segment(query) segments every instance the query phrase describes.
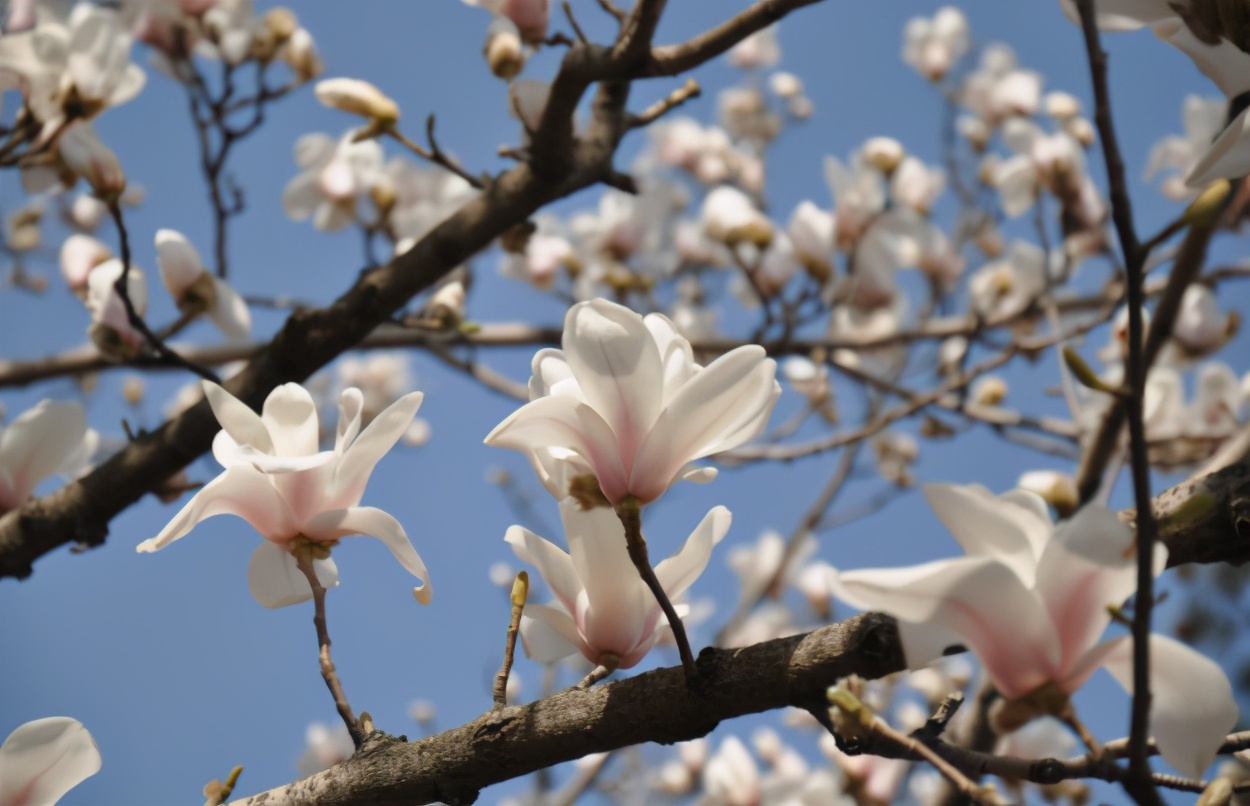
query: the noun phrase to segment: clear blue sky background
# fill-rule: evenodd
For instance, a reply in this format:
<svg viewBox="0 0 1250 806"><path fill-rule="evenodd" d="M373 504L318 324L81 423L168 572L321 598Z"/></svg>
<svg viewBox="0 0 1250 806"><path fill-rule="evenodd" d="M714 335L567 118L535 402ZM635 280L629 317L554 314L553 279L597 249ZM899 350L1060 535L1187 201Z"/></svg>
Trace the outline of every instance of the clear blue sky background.
<svg viewBox="0 0 1250 806"><path fill-rule="evenodd" d="M65 797L65 804L158 804L196 801L203 783L243 763L242 794L291 781L309 721L337 721L317 668L310 606L264 611L247 592L245 567L259 537L239 518L215 518L160 554L139 556L134 545L156 533L177 510L148 498L113 521L107 544L83 555L61 550L39 561L31 580L0 582L0 736L29 719L58 714L74 715L92 731L105 758L102 771ZM483 474L491 464L508 467L535 496L544 521L555 524L557 512L517 455L486 449L480 441L514 406L417 353L413 359L434 436L427 448L392 452L378 467L364 501L400 518L430 569L435 598L428 608L412 603L408 576L376 540L347 540L336 553L344 584L329 597L335 661L355 709L370 711L382 730L415 735L407 704L420 697L437 703L439 729L458 725L487 709L507 618L506 599L486 578L490 564L513 557L501 538L515 517ZM940 161L940 99L898 56L905 19L937 8L934 3L829 1L795 15L780 26L784 67L803 77L817 111L809 124L788 131L769 159L768 196L781 217L803 198L830 205L820 163L825 154L845 157L868 136L892 135L929 162ZM399 102L414 133L427 113L437 113L440 140L473 169L499 169L496 147L517 142L516 125L505 116L505 84L490 76L479 53L488 15L450 0L337 2L301 0L294 8L317 39L330 75L370 79ZM353 123L302 92L276 106L262 130L237 150L234 172L247 192L248 210L231 231L232 282L244 293L330 301L347 287L362 264L356 235L322 233L282 215L280 191L295 172L290 146L305 132L341 133ZM158 283L151 239L157 227L176 227L207 253L211 227L181 89L151 70L140 99L101 118L99 129L148 199L128 216L138 264L149 270L154 322L170 319L173 308ZM767 527L788 533L831 472L837 456L827 455L786 466L724 473L714 485L678 487L652 513L654 553L666 557L713 504L728 503L734 526L693 593L717 598L721 610L694 637L704 642L727 615L738 589L724 562L727 547L753 541ZM1216 93L1183 56L1143 33L1108 39L1117 114L1142 232L1155 232L1177 209L1138 181L1149 148L1161 135L1180 132L1180 103L1186 92ZM963 4L978 43L1007 40L1025 65L1043 72L1047 87L1090 97L1079 33L1051 2L978 0ZM843 568L884 565L949 555L954 545L915 493L880 514L825 536L820 555ZM32 359L82 343L87 315L54 276L43 297L0 289L0 355ZM976 430L953 443L924 445L917 476L923 481L980 482L1001 492L1026 468L1065 466ZM495 255L483 255L470 308L474 320L560 322L559 305L494 273ZM121 370L104 374L88 402L95 427L116 436L120 418L155 427L165 402L186 377L152 377L138 415L120 403ZM672 42L705 28L746 4L690 0L671 4L658 38ZM1128 699L1102 677L1077 699L1105 739L1125 731ZM81 398L73 382L62 380L0 395L12 417L45 396ZM695 74L708 92L688 110L706 121L714 117L715 92L737 78L720 59ZM523 380L531 350L490 354L494 365ZM582 23L602 36L605 18L591 0L573 0ZM1059 403L1033 391L1012 399L1029 411L1059 413ZM662 80L637 87L632 104L638 109L677 85ZM523 659L516 664L527 700L538 696L539 668ZM190 466L192 478L208 481L220 470L210 457ZM6 212L22 201L10 175L0 179ZM1038 389L1054 382L1053 363L1042 374L1013 374ZM526 77L550 76L554 55L534 60ZM529 785L515 782L483 793L487 804ZM282 316L258 311L258 331L273 332ZM593 204L599 192L591 189L559 207ZM625 166L643 139L634 135L623 150ZM207 342L217 337L202 325L190 334ZM777 417L797 405L788 393ZM661 651L647 662L674 662Z"/></svg>

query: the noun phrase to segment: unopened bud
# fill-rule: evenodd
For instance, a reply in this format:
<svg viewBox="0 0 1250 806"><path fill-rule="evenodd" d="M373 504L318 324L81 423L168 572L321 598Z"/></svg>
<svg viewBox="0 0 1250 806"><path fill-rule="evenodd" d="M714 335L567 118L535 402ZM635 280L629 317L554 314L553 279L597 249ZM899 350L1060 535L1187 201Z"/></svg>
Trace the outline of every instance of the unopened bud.
<svg viewBox="0 0 1250 806"><path fill-rule="evenodd" d="M263 21L266 28L279 43L287 41L299 28L298 18L293 11L285 7L276 7L269 10L264 16Z"/></svg>
<svg viewBox="0 0 1250 806"><path fill-rule="evenodd" d="M290 37L283 52L283 58L291 68L300 82L306 82L311 80L322 73L324 69L324 64L319 55L312 35L305 29L299 28Z"/></svg>
<svg viewBox="0 0 1250 806"><path fill-rule="evenodd" d="M519 32L511 21L503 17L496 17L488 30L484 54L492 74L505 80L509 80L518 74L525 64L525 57Z"/></svg>
<svg viewBox="0 0 1250 806"><path fill-rule="evenodd" d="M122 393L123 397L128 404L132 406L138 406L142 401L145 391L145 385L143 380L140 376L134 375L128 375L123 383Z"/></svg>
<svg viewBox="0 0 1250 806"><path fill-rule="evenodd" d="M315 95L325 106L369 118L381 124L392 124L399 119L400 111L396 103L384 94L375 86L363 80L348 78L324 79L316 84Z"/></svg>
<svg viewBox="0 0 1250 806"><path fill-rule="evenodd" d="M872 137L864 143L861 150L861 155L866 162L887 174L891 173L902 161L905 156L905 151L902 145L897 140L887 137Z"/></svg>
<svg viewBox="0 0 1250 806"><path fill-rule="evenodd" d="M1005 400L1008 392L1008 386L1005 380L997 376L987 376L980 379L974 386L972 390L972 398L977 404L985 406L997 406Z"/></svg>

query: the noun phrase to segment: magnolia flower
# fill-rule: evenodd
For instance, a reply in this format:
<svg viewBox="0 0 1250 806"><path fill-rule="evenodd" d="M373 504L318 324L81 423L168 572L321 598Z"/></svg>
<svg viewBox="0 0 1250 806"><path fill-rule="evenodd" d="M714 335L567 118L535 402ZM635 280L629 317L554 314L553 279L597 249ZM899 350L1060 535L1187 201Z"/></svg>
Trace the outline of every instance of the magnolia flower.
<svg viewBox="0 0 1250 806"><path fill-rule="evenodd" d="M14 730L0 746L0 806L52 806L72 788L100 770L102 761L97 745L91 735L80 722L69 717L49 717L25 723Z"/></svg>
<svg viewBox="0 0 1250 806"><path fill-rule="evenodd" d="M222 279L207 270L196 250L181 233L168 229L157 230L155 238L158 264L164 285L183 314L194 316L205 313L230 341L244 341L251 335L251 314L244 299Z"/></svg>
<svg viewBox="0 0 1250 806"><path fill-rule="evenodd" d="M938 10L932 18L914 17L909 20L904 28L903 61L915 69L925 78L931 81L940 81L970 48L970 36L966 17L959 9L952 6L944 6Z"/></svg>
<svg viewBox="0 0 1250 806"><path fill-rule="evenodd" d="M979 314L997 321L1016 317L1028 310L1046 289L1046 255L1040 247L1025 241L1014 241L1005 259L987 264L972 274L969 281L969 291L973 306Z"/></svg>
<svg viewBox="0 0 1250 806"><path fill-rule="evenodd" d="M741 40L729 50L728 59L733 66L745 69L758 69L772 67L780 61L781 52L777 34L777 27L775 24L755 32Z"/></svg>
<svg viewBox="0 0 1250 806"><path fill-rule="evenodd" d="M298 222L312 217L316 229L331 231L342 229L355 221L357 198L367 191L382 165L382 147L373 139L353 143L351 132L336 142L326 134L306 134L296 142L294 150L295 161L301 172L288 183L283 193L283 207L289 217Z"/></svg>
<svg viewBox="0 0 1250 806"><path fill-rule="evenodd" d="M197 493L157 536L138 545L139 553L155 552L189 533L199 521L220 514L234 514L245 519L266 539L252 556L248 582L253 595L265 607L282 607L310 599L311 589L292 556L297 539L329 549L342 537L365 534L380 538L404 568L426 582L413 590L416 599L423 604L430 600L427 570L397 519L380 509L358 506L374 466L397 441L412 420L423 397L418 391L401 397L361 431L362 394L356 389L347 389L340 395L340 416L333 450L318 451L319 425L315 401L305 388L290 382L271 391L260 416L218 385L204 382L203 390L223 430L214 438L213 453L226 470ZM319 561L318 577L327 588L337 584L337 569L329 558Z"/></svg>
<svg viewBox="0 0 1250 806"><path fill-rule="evenodd" d="M1112 619L1109 606L1118 606L1135 590L1136 566L1133 531L1104 506L1089 504L1072 519L1055 527L1040 496L1019 490L996 497L984 488L931 485L924 490L931 507L967 552L967 556L902 568L833 573L831 582L838 597L854 606L885 611L901 619L900 635L909 665L916 666L932 660L948 645L961 642L977 655L992 683L1008 701L1024 701L1030 718L1067 705L1055 705L1054 696L1074 693L1101 665L1128 689L1132 680L1132 639L1125 635L1098 643ZM1153 634L1151 641L1152 730L1164 759L1187 775L1199 779L1238 717L1230 686L1220 666L1170 638ZM1157 544L1152 560L1157 574L1166 564L1166 548Z"/></svg>
<svg viewBox="0 0 1250 806"><path fill-rule="evenodd" d="M1195 196L1198 191L1185 185L1184 178L1203 155L1224 127L1227 114L1227 102L1221 98L1205 98L1191 94L1185 98L1182 108L1182 119L1185 132L1183 136L1167 136L1152 147L1148 159L1144 179L1148 181L1164 170L1170 173L1163 181L1161 189L1165 196L1174 200L1182 200Z"/></svg>
<svg viewBox="0 0 1250 806"><path fill-rule="evenodd" d="M643 659L668 624L654 595L638 575L629 556L624 528L615 513L602 507L584 511L572 497L560 502L560 511L570 552L519 526L510 526L505 538L519 558L537 568L557 599L550 605L527 604L523 615L522 634L527 655L543 663L553 663L578 651L589 661L613 669L629 669ZM655 573L669 599L677 601L707 566L713 546L723 538L732 520L728 509L717 506L708 513L676 554L655 566ZM677 603L678 614L684 617L689 607Z"/></svg>
<svg viewBox="0 0 1250 806"><path fill-rule="evenodd" d="M126 189L125 175L115 154L100 140L91 124L86 121L77 121L63 131L57 141L57 151L65 168L88 183L99 197L106 199L115 199Z"/></svg>
<svg viewBox="0 0 1250 806"><path fill-rule="evenodd" d="M125 361L138 355L146 344L146 337L132 325L122 297L117 292L116 283L126 273L127 295L136 313L142 317L146 311L147 299L146 282L143 272L133 264L127 273L121 259L112 258L96 266L88 275L85 303L91 314L92 322L88 331L92 340L106 357Z"/></svg>
<svg viewBox="0 0 1250 806"><path fill-rule="evenodd" d="M787 231L797 259L812 276L822 281L831 277L834 271L833 256L836 244L836 219L832 212L820 208L810 201L804 200L795 207L788 222Z"/></svg>
<svg viewBox="0 0 1250 806"><path fill-rule="evenodd" d="M61 272L71 290L81 299L85 299L87 292L89 274L99 265L113 256L109 247L102 242L85 234L76 233L69 236L62 245L59 256Z"/></svg>
<svg viewBox="0 0 1250 806"><path fill-rule="evenodd" d="M703 368L694 362L690 344L662 314L643 316L619 305L600 299L574 304L564 318L563 350L545 349L535 354L529 386L531 401L490 432L485 444L521 450L529 456L549 489L560 499L568 495L567 483L573 475L592 474L607 499L615 505L630 495L643 504L656 500L678 477L708 476L700 471L685 472L687 462L741 445L762 431L781 389L775 377L775 364L758 345L742 345Z"/></svg>
<svg viewBox="0 0 1250 806"><path fill-rule="evenodd" d="M350 758L355 753L355 746L345 724L337 721L333 726L318 722L308 724L305 734L305 749L297 761L297 768L301 776L309 776L327 769Z"/></svg>
<svg viewBox="0 0 1250 806"><path fill-rule="evenodd" d="M986 130L986 136L1006 118L1013 115L1029 117L1036 111L1041 101L1041 76L1033 71L1020 69L1012 48L1000 43L995 43L984 47L978 69L966 76L960 87L960 103L974 114L975 118Z"/></svg>
<svg viewBox="0 0 1250 806"><path fill-rule="evenodd" d="M767 216L759 210L747 195L736 188L728 186L719 186L707 194L702 205L701 218L704 231L710 239L732 246L739 243L750 243L760 246L768 245L773 236L773 227Z"/></svg>
<svg viewBox="0 0 1250 806"><path fill-rule="evenodd" d="M23 505L43 479L56 474L71 475L80 470L98 446L98 434L87 426L85 411L79 403L44 400L0 429L0 514Z"/></svg>

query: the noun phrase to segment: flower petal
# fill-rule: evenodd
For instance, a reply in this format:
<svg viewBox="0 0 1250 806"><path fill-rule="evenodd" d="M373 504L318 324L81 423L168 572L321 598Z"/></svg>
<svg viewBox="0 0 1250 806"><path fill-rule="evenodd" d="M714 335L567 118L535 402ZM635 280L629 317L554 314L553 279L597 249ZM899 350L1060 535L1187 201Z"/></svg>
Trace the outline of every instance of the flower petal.
<svg viewBox="0 0 1250 806"><path fill-rule="evenodd" d="M209 315L211 320L226 338L228 342L244 342L250 337L252 324L250 311L243 297L221 278L214 276L213 280L215 288L216 305Z"/></svg>
<svg viewBox="0 0 1250 806"><path fill-rule="evenodd" d="M200 521L220 514L233 514L246 519L265 539L280 543L289 542L300 530L289 507L268 478L261 472L249 466L241 465L230 468L202 488L165 527L158 535L139 544L136 550L143 553L156 551L184 536Z"/></svg>
<svg viewBox="0 0 1250 806"><path fill-rule="evenodd" d="M994 559L969 557L937 561L911 567L830 573L830 586L835 596L859 608L884 611L904 621L937 625L958 633L971 651L975 652L998 689L1008 698L1019 698L1056 676L1059 669L1059 645L1046 610L1034 594L1009 567Z"/></svg>
<svg viewBox="0 0 1250 806"><path fill-rule="evenodd" d="M336 469L330 494L335 506L353 506L360 501L369 478L376 464L397 442L411 423L425 396L420 392L411 392L401 397L377 415L361 433L346 448ZM344 443L348 434L344 432Z"/></svg>
<svg viewBox="0 0 1250 806"><path fill-rule="evenodd" d="M203 381L201 385L218 422L238 445L249 445L259 451L270 454L274 453L273 443L262 417L221 387L208 381Z"/></svg>
<svg viewBox="0 0 1250 806"><path fill-rule="evenodd" d="M304 387L296 383L287 383L277 387L270 392L264 404L261 417L274 446L273 453L280 457L309 456L318 453L319 437L319 423L316 404L311 395Z"/></svg>
<svg viewBox="0 0 1250 806"><path fill-rule="evenodd" d="M582 640L570 615L560 608L529 603L525 608L521 622L520 631L523 647L528 657L540 663L547 664L555 663L577 652L588 656L590 651Z"/></svg>
<svg viewBox="0 0 1250 806"><path fill-rule="evenodd" d="M253 554L249 563L248 574L249 589L258 603L267 608L278 608L300 603L312 599L312 589L302 571L298 568L294 557L283 547L269 541L263 541ZM322 586L328 589L339 586L337 567L331 558L314 561L314 569Z"/></svg>
<svg viewBox="0 0 1250 806"><path fill-rule="evenodd" d="M1023 491L1013 491L1013 498L998 498L981 485L958 485L928 484L922 488L927 501L938 517L964 549L968 556L994 558L1008 565L1027 586L1032 584L1037 560L1050 538L1052 526L1041 496ZM1020 506L1020 501L1033 499L1035 506Z"/></svg>
<svg viewBox="0 0 1250 806"><path fill-rule="evenodd" d="M663 394L660 355L655 342L640 315L629 309L606 300L597 299L573 305L566 316L563 339L564 356L585 399L611 428L627 467L659 414Z"/></svg>
<svg viewBox="0 0 1250 806"><path fill-rule="evenodd" d="M645 500L654 500L672 481L683 466L689 461L737 446L759 433L766 424L780 390L775 378L775 363L759 345L745 345L722 356L698 373L680 389L662 413L647 438L630 472L630 490Z"/></svg>
<svg viewBox="0 0 1250 806"><path fill-rule="evenodd" d="M219 432L214 439L212 448L214 456L223 467L248 466L267 474L287 474L323 466L333 462L338 456L332 451L321 451L315 454L300 456L275 456L257 449L249 445L239 445L228 432L223 430Z"/></svg>
<svg viewBox="0 0 1250 806"><path fill-rule="evenodd" d="M310 520L305 526L305 534L315 540L327 540L356 535L366 535L376 537L383 542L403 567L419 579L423 580L423 584L412 589L414 596L419 603L428 604L432 595L426 568L400 523L392 516L380 509L372 507L352 507L347 509L323 512Z"/></svg>
<svg viewBox="0 0 1250 806"><path fill-rule="evenodd" d="M25 723L13 731L0 746L0 803L18 803L30 806L52 806L68 791L101 768L102 760L97 746L91 735L81 723L69 717L49 717Z"/></svg>
<svg viewBox="0 0 1250 806"><path fill-rule="evenodd" d="M1151 729L1163 757L1180 772L1193 779L1200 779L1211 764L1226 735L1237 722L1238 712L1227 676L1216 663L1177 641L1160 635L1151 635L1150 654L1152 700ZM1132 642L1123 639L1102 663L1126 690L1132 693Z"/></svg>
<svg viewBox="0 0 1250 806"><path fill-rule="evenodd" d="M732 515L725 506L717 506L708 512L677 553L659 563L655 568L656 575L671 600L681 596L705 569L714 546L725 536L732 522Z"/></svg>
<svg viewBox="0 0 1250 806"><path fill-rule="evenodd" d="M1213 180L1220 178L1236 179L1250 174L1250 109L1242 111L1221 133L1193 166L1185 180L1186 185L1192 188L1201 188Z"/></svg>
<svg viewBox="0 0 1250 806"><path fill-rule="evenodd" d="M571 557L553 543L522 527L513 525L506 531L505 541L512 545L514 553L522 560L536 567L552 592L571 614L584 587L576 572Z"/></svg>
<svg viewBox="0 0 1250 806"><path fill-rule="evenodd" d="M17 506L24 502L42 480L60 470L81 446L87 433L86 416L83 407L79 403L44 400L19 416L0 432L0 465L11 479L13 502L0 501L0 512L8 506Z"/></svg>

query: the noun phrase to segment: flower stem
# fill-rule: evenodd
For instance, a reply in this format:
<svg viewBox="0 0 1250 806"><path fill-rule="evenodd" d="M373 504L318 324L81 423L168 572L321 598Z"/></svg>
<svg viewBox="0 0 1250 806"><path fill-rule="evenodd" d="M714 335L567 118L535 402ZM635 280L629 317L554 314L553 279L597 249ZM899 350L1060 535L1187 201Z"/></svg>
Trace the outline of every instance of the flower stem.
<svg viewBox="0 0 1250 806"><path fill-rule="evenodd" d="M649 561L647 546L641 530L641 506L635 501L627 499L616 506L616 511L624 528L629 556L643 580L651 590L667 619L676 642L688 683L697 675L697 670L686 633L682 622L659 581Z"/></svg>
<svg viewBox="0 0 1250 806"><path fill-rule="evenodd" d="M314 621L319 647L320 670L323 678L332 695L337 709L347 728L356 749L360 748L363 742L364 735L355 717L338 676L330 654L331 641L328 633L325 609L326 590L317 578L311 555L306 551L297 550L293 552L298 568L308 581L312 590L315 609Z"/></svg>

